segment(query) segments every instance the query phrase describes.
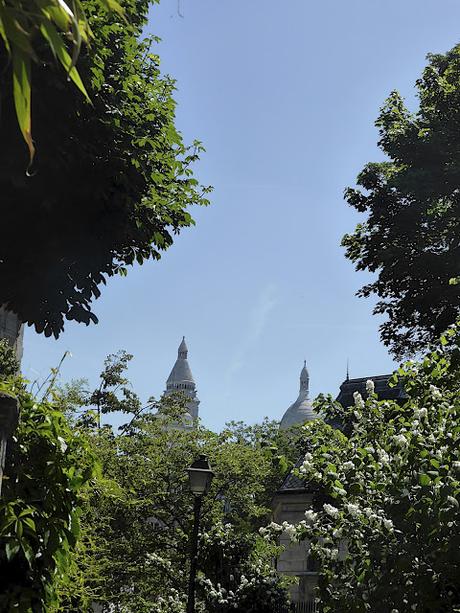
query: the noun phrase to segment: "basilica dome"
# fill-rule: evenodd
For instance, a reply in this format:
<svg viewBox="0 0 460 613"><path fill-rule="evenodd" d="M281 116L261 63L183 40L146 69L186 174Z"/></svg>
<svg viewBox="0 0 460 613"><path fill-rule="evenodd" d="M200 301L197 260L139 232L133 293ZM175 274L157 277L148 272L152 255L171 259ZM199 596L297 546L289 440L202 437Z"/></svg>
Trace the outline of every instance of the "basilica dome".
<svg viewBox="0 0 460 613"><path fill-rule="evenodd" d="M313 408L312 404L309 398L309 375L306 366L306 361L300 374L300 386L299 395L297 399L286 411L280 423L280 429L288 429L295 425L300 425L304 423L321 417Z"/></svg>

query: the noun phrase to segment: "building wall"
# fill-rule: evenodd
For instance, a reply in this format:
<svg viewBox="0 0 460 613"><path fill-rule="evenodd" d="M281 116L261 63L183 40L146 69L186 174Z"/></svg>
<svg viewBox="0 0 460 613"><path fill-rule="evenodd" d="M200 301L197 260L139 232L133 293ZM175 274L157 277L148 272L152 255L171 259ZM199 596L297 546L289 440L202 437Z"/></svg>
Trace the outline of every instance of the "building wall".
<svg viewBox="0 0 460 613"><path fill-rule="evenodd" d="M8 340L9 344L15 349L17 359L21 362L23 351L23 333L24 327L17 315L7 310L2 306L0 306L0 338L4 338Z"/></svg>
<svg viewBox="0 0 460 613"><path fill-rule="evenodd" d="M298 583L290 588L290 597L293 602L303 602L313 600L314 596L314 589L317 584L317 573L314 571L312 561L308 554L309 547L308 542L292 543L287 534L283 533L280 538L280 542L285 548L277 560L277 569L280 573L298 578ZM273 502L273 518L276 523L281 524L285 521L291 524L296 524L305 518L305 511L311 507L312 495L305 491L287 491L277 494Z"/></svg>

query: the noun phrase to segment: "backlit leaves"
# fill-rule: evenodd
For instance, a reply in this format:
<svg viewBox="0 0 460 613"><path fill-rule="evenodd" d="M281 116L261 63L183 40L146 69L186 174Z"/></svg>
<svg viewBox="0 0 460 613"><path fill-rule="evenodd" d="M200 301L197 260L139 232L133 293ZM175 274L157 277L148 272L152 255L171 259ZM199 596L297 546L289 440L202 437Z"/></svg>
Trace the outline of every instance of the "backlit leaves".
<svg viewBox="0 0 460 613"><path fill-rule="evenodd" d="M19 127L29 150L29 158L32 163L35 153L35 149L32 137L31 101L32 91L32 63L39 60L37 49L37 33L40 32L72 81L84 96L89 100L87 92L76 67L82 43L89 43L92 35L80 0L73 0L71 5L64 0L0 0L0 35L12 62L13 94ZM123 9L116 0L101 0L100 7L123 16ZM71 56L68 51L68 47L72 48Z"/></svg>

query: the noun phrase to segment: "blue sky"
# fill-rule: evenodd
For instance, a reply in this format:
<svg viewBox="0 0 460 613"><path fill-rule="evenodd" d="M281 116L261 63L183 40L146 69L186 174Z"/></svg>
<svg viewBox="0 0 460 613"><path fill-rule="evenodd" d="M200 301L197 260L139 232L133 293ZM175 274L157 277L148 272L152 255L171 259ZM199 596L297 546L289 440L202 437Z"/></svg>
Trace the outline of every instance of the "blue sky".
<svg viewBox="0 0 460 613"><path fill-rule="evenodd" d="M359 218L343 201L343 192L366 162L381 159L374 121L384 100L393 88L399 90L414 108L414 83L422 70L427 52L444 52L459 41L460 5L457 0L216 0L165 0L152 9L148 30L163 38L159 48L163 70L177 78L177 124L187 142L200 138L207 149L195 171L200 181L214 186L211 208L194 210L197 226L184 232L160 262L133 268L127 278L111 279L94 307L101 323L90 327L70 323L58 342L26 331L23 367L27 378L44 378L67 349L73 354L63 365L62 380L86 376L94 385L106 354L124 348L135 355L129 375L141 399L161 395L183 334L188 340L190 361L201 401L200 414L206 426L219 430L227 420L259 421L265 416L278 419L297 395L299 373L305 358L309 369L312 395L322 392L337 393L349 359L351 377L390 372L394 364L377 336L379 321L372 313L372 301L355 298L355 291L369 279L345 260L339 241L345 232L352 231Z"/></svg>

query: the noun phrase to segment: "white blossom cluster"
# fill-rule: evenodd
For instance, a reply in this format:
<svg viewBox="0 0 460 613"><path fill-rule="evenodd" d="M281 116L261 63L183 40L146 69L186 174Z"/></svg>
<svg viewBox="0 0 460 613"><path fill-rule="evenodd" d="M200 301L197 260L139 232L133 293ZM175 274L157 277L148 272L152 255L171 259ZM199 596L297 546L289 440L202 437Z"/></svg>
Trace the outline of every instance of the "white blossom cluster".
<svg viewBox="0 0 460 613"><path fill-rule="evenodd" d="M405 435L401 433L401 434L396 435L393 437L393 441L395 445L399 448L403 449L408 447L409 446L409 442Z"/></svg>
<svg viewBox="0 0 460 613"><path fill-rule="evenodd" d="M316 469L313 460L313 455L309 452L307 452L304 457L304 461L299 468L299 473L306 478L310 480L321 480L322 476L321 472Z"/></svg>
<svg viewBox="0 0 460 613"><path fill-rule="evenodd" d="M150 552L146 554L146 565L156 565L160 566L166 570L172 570L172 564L170 560L161 556L154 552Z"/></svg>
<svg viewBox="0 0 460 613"><path fill-rule="evenodd" d="M282 533L286 533L290 540L295 540L299 532L297 526L285 521L281 524L275 522L271 522L267 527L263 527L259 528L259 533L263 538L267 540L271 540Z"/></svg>
<svg viewBox="0 0 460 613"><path fill-rule="evenodd" d="M226 589L218 582L215 586L208 578L201 578L199 583L205 588L207 600L220 607L233 608L238 608L242 600L248 600L252 593L262 590L265 598L269 599L277 595L277 588L278 578L276 573L272 572L265 576L257 574L248 579L244 574L240 576L239 583L235 585L233 589Z"/></svg>
<svg viewBox="0 0 460 613"><path fill-rule="evenodd" d="M355 407L360 410L363 410L365 406L364 401L361 395L358 391L355 391L353 395Z"/></svg>
<svg viewBox="0 0 460 613"><path fill-rule="evenodd" d="M172 588L171 588L168 595L164 597L159 597L152 605L151 613L185 613L186 609L186 604L182 599L178 591Z"/></svg>
<svg viewBox="0 0 460 613"><path fill-rule="evenodd" d="M434 400L442 400L442 394L438 387L434 386L435 385L430 385L429 388L431 395Z"/></svg>

